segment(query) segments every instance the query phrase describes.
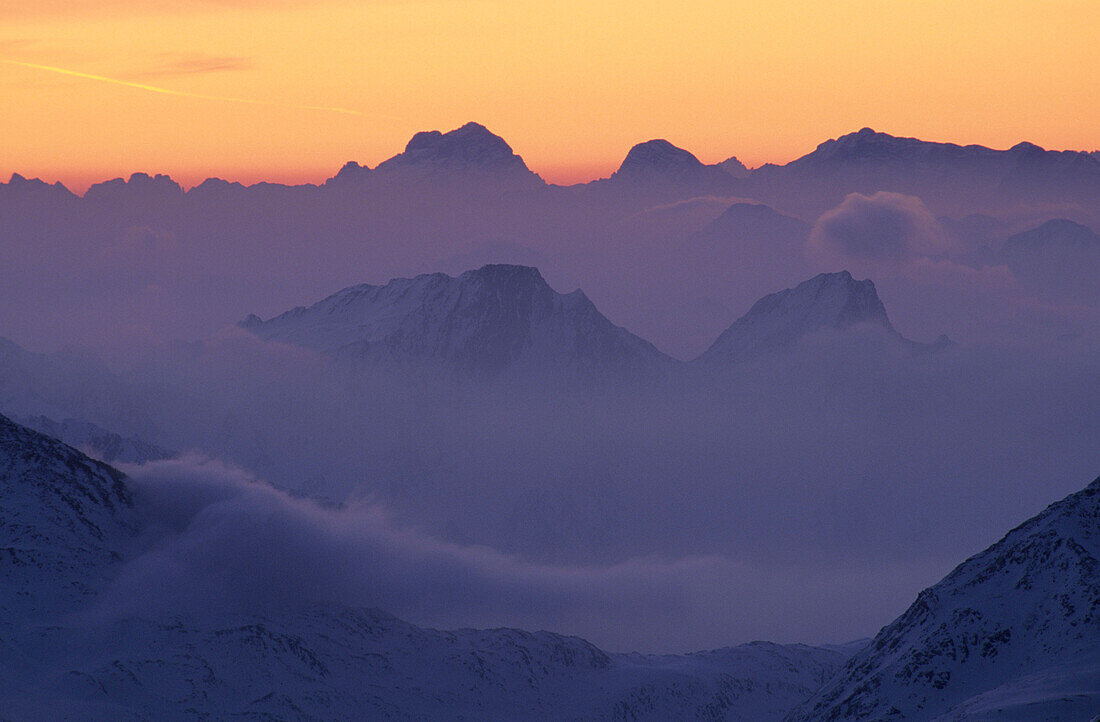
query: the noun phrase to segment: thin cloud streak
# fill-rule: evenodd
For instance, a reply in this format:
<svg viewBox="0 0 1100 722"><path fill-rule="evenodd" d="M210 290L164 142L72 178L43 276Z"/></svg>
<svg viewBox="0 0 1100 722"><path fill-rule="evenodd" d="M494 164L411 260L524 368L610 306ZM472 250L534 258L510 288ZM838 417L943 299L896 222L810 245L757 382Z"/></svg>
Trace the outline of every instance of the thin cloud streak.
<svg viewBox="0 0 1100 722"><path fill-rule="evenodd" d="M253 67L251 58L230 56L209 56L201 54L161 54L161 62L155 67L145 71L132 73L128 76L135 79L200 74L220 72L248 70Z"/></svg>
<svg viewBox="0 0 1100 722"><path fill-rule="evenodd" d="M312 105L284 104L268 101L193 93L169 89L156 86L50 66L11 60L3 60L4 63L91 80L125 86L161 94L207 100L230 102L245 104L273 106L332 112L349 115L363 115L360 111L343 108Z"/></svg>

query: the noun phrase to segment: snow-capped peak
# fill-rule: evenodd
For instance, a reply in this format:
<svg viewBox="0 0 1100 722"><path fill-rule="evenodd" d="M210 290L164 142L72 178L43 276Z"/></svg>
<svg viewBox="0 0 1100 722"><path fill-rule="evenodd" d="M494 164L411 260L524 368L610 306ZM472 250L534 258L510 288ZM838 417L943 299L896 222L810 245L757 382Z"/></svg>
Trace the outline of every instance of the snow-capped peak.
<svg viewBox="0 0 1100 722"><path fill-rule="evenodd" d="M868 324L880 327L892 335L897 335L871 280L856 281L847 270L834 273L822 273L792 288L765 296L755 303L746 314L732 324L699 359L705 361L722 361L739 360L787 346L800 337L821 329L844 329L857 324Z"/></svg>
<svg viewBox="0 0 1100 722"><path fill-rule="evenodd" d="M495 375L509 366L616 368L636 368L669 361L650 344L608 321L580 290L561 295L553 290L534 266L487 265L454 277L439 273L396 279L382 286L366 284L349 287L307 308L301 306L266 322L251 316L240 325L263 338L305 346L328 355L404 365L437 364L474 375Z"/></svg>

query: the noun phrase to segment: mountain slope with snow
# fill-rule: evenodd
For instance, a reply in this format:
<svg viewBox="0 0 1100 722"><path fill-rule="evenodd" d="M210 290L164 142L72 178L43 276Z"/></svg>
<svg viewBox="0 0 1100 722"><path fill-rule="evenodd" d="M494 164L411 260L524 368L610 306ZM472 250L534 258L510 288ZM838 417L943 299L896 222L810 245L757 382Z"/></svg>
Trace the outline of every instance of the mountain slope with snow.
<svg viewBox="0 0 1100 722"><path fill-rule="evenodd" d="M878 329L888 337L908 346L920 346L904 339L893 327L872 282L868 280L856 281L847 270L835 273L822 273L792 288L771 294L758 300L747 313L732 324L697 361L704 363L731 363L788 348L799 339L815 332L827 329L841 331L857 325Z"/></svg>
<svg viewBox="0 0 1100 722"><path fill-rule="evenodd" d="M580 639L543 632L531 633L512 629L441 631L418 628L376 610L319 607L270 616L248 615L206 620L126 620L91 630L47 629L13 641L23 667L0 683L0 694L9 700L8 710L27 720L87 717L185 719L197 717L294 720L301 719L653 720L684 719L766 722L778 719L844 663L844 654L820 648L760 643L696 654L669 656L609 654Z"/></svg>
<svg viewBox="0 0 1100 722"><path fill-rule="evenodd" d="M112 596L100 593L138 547L130 543L141 533L143 548L157 548L156 529L142 528L144 502L121 473L57 441L0 417L0 633L0 716L22 720L240 718L275 720L327 719L632 720L776 720L838 670L849 654L835 649L759 643L686 655L609 654L578 638L508 629L441 631L419 628L379 611L330 605L275 606L265 611L220 609L158 617L111 610Z"/></svg>
<svg viewBox="0 0 1100 722"><path fill-rule="evenodd" d="M265 322L251 315L241 325L262 338L304 346L328 355L403 365L438 364L458 372L490 377L510 368L597 371L640 371L664 366L672 362L649 343L608 321L581 291L558 295L534 267L490 265L453 277L439 273L393 280L382 286L364 284L347 288L307 308L301 306Z"/></svg>
<svg viewBox="0 0 1100 722"><path fill-rule="evenodd" d="M939 583L924 591L902 616L883 629L838 675L787 719L791 722L841 720L1088 720L1100 713L1100 482L1099 478L1088 487L1056 503L1012 531L994 545L964 562Z"/></svg>
<svg viewBox="0 0 1100 722"><path fill-rule="evenodd" d="M105 464L92 460L61 442L0 417L0 568L4 582L0 586L0 610L6 625L23 616L40 617L84 602L111 574L135 532L132 495L121 473Z"/></svg>
<svg viewBox="0 0 1100 722"><path fill-rule="evenodd" d="M125 436L105 429L93 423L77 419L66 418L59 422L49 417L41 415L34 415L16 419L20 424L51 437L58 439L75 448L80 449L90 456L109 463L141 464L146 462L171 458L175 454L135 436Z"/></svg>

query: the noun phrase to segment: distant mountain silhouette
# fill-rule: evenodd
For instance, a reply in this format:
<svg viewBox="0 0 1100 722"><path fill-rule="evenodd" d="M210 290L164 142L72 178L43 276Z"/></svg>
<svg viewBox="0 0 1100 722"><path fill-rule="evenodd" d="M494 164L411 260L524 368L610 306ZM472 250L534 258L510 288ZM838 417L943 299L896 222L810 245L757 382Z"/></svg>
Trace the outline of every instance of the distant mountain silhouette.
<svg viewBox="0 0 1100 722"><path fill-rule="evenodd" d="M1042 295L1058 299L1067 298L1090 303L1100 302L1100 236L1088 227L1065 219L1053 219L1036 228L1013 235L1002 244L998 258L1005 263L1017 279Z"/></svg>
<svg viewBox="0 0 1100 722"><path fill-rule="evenodd" d="M664 347L691 356L726 325L730 313L773 289L794 284L819 270L807 265L797 244L804 236L796 221L809 225L853 192L891 191L919 196L937 217L1017 219L1002 232L971 234L974 224L946 222L968 253L987 244L992 250L1027 217L1037 224L1058 216L1089 223L1100 216L1099 158L1092 154L1050 152L1025 143L1006 151L901 138L866 130L823 143L816 151L786 165L745 170L731 160L713 166L661 139L634 145L611 177L567 187L544 183L505 140L473 122L451 131L417 133L404 150L375 168L350 161L323 184L238 183L212 178L184 193L171 177L139 174L94 185L82 198L62 187L16 175L0 186L0 240L11 273L27 279L27 299L53 282L40 265L24 262L45 248L68 269L60 294L74 294L93 277L104 291L88 301L99 318L115 317L125 303L165 333L193 333L196 312L204 315L197 325L209 331L224 320L217 306L246 310L277 301L270 279L287 268L300 268L297 293L308 294L348 283L347 267L371 268L380 277L400 276L464 257L476 262L539 262L558 277L582 281L634 328L643 329ZM690 289L669 307L715 309L703 327L692 328L680 311L657 312L672 291ZM193 280L216 266L219 279L202 296L180 303L166 301L199 292ZM477 255L478 248L527 247L537 256ZM991 253L963 261L992 266L1003 261ZM721 210L738 202L754 202L720 217ZM165 303L152 303L140 293L158 294ZM16 325L5 333L35 334ZM37 298L40 308L57 299ZM1073 290L1072 299L1093 298Z"/></svg>
<svg viewBox="0 0 1100 722"><path fill-rule="evenodd" d="M374 172L379 173L414 170L423 172L466 173L494 174L530 180L538 178L504 140L478 123L470 122L457 129L444 133L436 130L416 133L408 143L404 151L378 165Z"/></svg>
<svg viewBox="0 0 1100 722"><path fill-rule="evenodd" d="M673 185L712 189L719 189L731 186L731 174L719 167L704 164L691 153L675 146L666 140L656 139L637 144L632 147L618 169L609 179L613 183L647 184L654 185Z"/></svg>
<svg viewBox="0 0 1100 722"><path fill-rule="evenodd" d="M1090 154L1072 151L1048 151L1030 143L1020 143L1008 150L995 150L982 146L932 142L886 134L867 128L822 143L812 152L785 165L768 164L752 172L749 182L752 196L810 218L839 203L850 192L869 194L882 190L920 196L934 212L960 214L979 208L994 208L1045 201L1100 202L1100 159Z"/></svg>
<svg viewBox="0 0 1100 722"><path fill-rule="evenodd" d="M162 174L151 176L145 173L133 173L128 180L118 178L92 185L84 195L86 201L119 203L128 201L146 203L160 203L181 198L184 194L182 187L169 176Z"/></svg>
<svg viewBox="0 0 1100 722"><path fill-rule="evenodd" d="M717 167L721 168L735 178L744 178L749 176L752 171L735 156L732 156L717 164Z"/></svg>

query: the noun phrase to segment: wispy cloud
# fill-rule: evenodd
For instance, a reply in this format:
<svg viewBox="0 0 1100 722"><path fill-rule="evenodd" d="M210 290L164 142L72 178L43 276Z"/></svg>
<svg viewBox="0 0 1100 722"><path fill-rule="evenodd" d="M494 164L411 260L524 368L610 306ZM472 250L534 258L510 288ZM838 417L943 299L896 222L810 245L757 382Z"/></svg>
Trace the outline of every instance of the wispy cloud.
<svg viewBox="0 0 1100 722"><path fill-rule="evenodd" d="M235 56L216 56L201 54L170 54L166 53L158 56L152 67L127 74L128 78L149 78L193 75L222 72L244 71L253 68L252 58Z"/></svg>
<svg viewBox="0 0 1100 722"><path fill-rule="evenodd" d="M216 12L229 9L272 10L299 7L307 4L320 5L340 0L37 0L30 2L23 0L0 0L0 18L25 19L44 17L61 17L70 19L76 17L111 17L145 15L182 14L198 12Z"/></svg>
<svg viewBox="0 0 1100 722"><path fill-rule="evenodd" d="M330 112L351 115L362 115L361 111L337 107L302 104L287 104L273 101L203 94L174 90L157 86L52 66L12 60L0 60L4 63L93 81L113 84L161 94L206 100L281 107Z"/></svg>

